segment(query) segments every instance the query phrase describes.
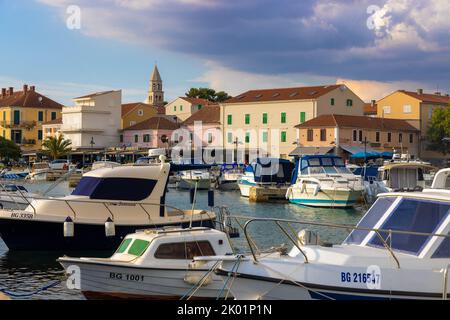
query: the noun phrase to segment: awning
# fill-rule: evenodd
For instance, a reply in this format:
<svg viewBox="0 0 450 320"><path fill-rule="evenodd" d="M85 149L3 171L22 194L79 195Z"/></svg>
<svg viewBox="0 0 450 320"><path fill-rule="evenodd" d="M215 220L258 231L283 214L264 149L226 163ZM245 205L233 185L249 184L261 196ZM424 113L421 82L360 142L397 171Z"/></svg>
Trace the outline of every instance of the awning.
<svg viewBox="0 0 450 320"><path fill-rule="evenodd" d="M362 151L364 152L359 152L352 155L351 158L358 159L372 159L381 158L383 154L376 152L369 151L367 152Z"/></svg>
<svg viewBox="0 0 450 320"><path fill-rule="evenodd" d="M323 155L328 153L332 150L334 150L334 146L322 147L300 147L300 146L296 148L289 154L289 156L294 157L300 157L304 155Z"/></svg>
<svg viewBox="0 0 450 320"><path fill-rule="evenodd" d="M378 153L377 151L368 146L365 149L364 146L357 146L343 145L339 145L340 148L347 152L348 152L353 155L358 153L371 152Z"/></svg>

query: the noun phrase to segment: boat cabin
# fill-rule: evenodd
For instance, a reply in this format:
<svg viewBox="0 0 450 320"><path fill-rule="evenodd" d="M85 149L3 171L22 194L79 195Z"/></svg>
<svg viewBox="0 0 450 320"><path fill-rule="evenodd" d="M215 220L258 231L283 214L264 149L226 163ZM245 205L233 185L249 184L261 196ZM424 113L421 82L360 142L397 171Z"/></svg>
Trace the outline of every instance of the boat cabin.
<svg viewBox="0 0 450 320"><path fill-rule="evenodd" d="M393 190L404 189L408 190L421 189L425 188L425 183L424 174L429 172L436 168L428 164L409 162L405 162L403 163L391 163L383 166L378 169L378 180L383 182L386 187Z"/></svg>
<svg viewBox="0 0 450 320"><path fill-rule="evenodd" d="M408 193L386 193L381 195L360 221L357 227L375 229L379 230L379 233L394 252L404 253L422 258L441 259L446 259L450 258L450 216L450 203L448 199L450 191L446 190L433 190L435 191ZM374 231L353 230L345 240L343 244L385 248L380 238Z"/></svg>
<svg viewBox="0 0 450 320"><path fill-rule="evenodd" d="M295 183L297 179L297 175L305 176L318 175L327 175L327 176L347 174L352 176L353 174L346 166L342 158L334 155L306 155L301 157L296 160L296 165L295 174L293 178L293 183Z"/></svg>
<svg viewBox="0 0 450 320"><path fill-rule="evenodd" d="M246 166L244 172L247 174L253 174L255 182L259 184L289 184L292 174L294 168L294 164L288 160L284 159L270 158L258 158L250 164Z"/></svg>

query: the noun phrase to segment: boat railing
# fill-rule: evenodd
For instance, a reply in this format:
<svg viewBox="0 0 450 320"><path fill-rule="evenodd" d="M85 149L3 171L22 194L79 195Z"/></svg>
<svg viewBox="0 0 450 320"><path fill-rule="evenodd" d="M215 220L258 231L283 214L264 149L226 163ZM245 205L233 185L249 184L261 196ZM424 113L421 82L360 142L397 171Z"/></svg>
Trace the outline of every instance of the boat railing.
<svg viewBox="0 0 450 320"><path fill-rule="evenodd" d="M249 234L248 226L253 223L258 221L261 222L274 222L278 227L288 238L305 258L305 263L309 263L309 260L306 254L305 250L303 250L299 244L300 243L300 239L298 235L291 226L291 224L298 224L314 226L325 227L349 230L357 230L370 232L374 232L380 240L383 246L388 252L395 262L398 269L400 269L400 261L392 249L391 243L393 234L399 234L417 236L432 237L436 236L440 237L449 238L450 234L441 234L421 232L416 232L410 231L377 229L344 224L337 224L321 222L295 220L270 218L260 218L240 216L232 216L236 219L243 219L247 220L243 226L244 235L249 246L254 261L258 261L257 255L255 250L256 244ZM291 233L283 227L282 223L286 223L291 229ZM385 240L381 234L382 233L389 234ZM388 239L390 240L388 244Z"/></svg>

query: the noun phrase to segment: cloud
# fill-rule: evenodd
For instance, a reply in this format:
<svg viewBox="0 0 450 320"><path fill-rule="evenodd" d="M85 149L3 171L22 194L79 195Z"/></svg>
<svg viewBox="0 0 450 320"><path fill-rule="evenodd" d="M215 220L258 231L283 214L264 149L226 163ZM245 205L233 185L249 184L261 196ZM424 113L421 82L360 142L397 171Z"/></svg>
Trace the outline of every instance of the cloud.
<svg viewBox="0 0 450 320"><path fill-rule="evenodd" d="M239 70L260 80L265 75L270 81L293 75L313 75L326 78L344 78L385 82L405 81L421 83L433 83L439 80L442 87L450 88L450 19L450 2L446 0L345 0L341 1L321 0L243 0L239 1L219 0L105 0L99 1L77 0L36 0L41 3L59 9L62 19L66 18L65 8L69 5L79 5L82 11L82 32L90 36L116 39L160 48L210 61L229 70Z"/></svg>

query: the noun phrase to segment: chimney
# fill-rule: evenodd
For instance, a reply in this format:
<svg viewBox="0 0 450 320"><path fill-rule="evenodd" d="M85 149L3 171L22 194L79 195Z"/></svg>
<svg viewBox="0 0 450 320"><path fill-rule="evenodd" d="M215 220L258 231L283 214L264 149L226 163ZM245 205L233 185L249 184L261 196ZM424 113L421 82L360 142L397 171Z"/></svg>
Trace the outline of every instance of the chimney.
<svg viewBox="0 0 450 320"><path fill-rule="evenodd" d="M13 87L9 87L9 95L12 96L14 92L14 88Z"/></svg>
<svg viewBox="0 0 450 320"><path fill-rule="evenodd" d="M30 91L35 92L35 86L33 85L34 86L30 86Z"/></svg>
<svg viewBox="0 0 450 320"><path fill-rule="evenodd" d="M435 95L441 96L441 92L435 92Z"/></svg>
<svg viewBox="0 0 450 320"><path fill-rule="evenodd" d="M23 93L26 94L28 90L28 86L29 85L25 84L23 86Z"/></svg>
<svg viewBox="0 0 450 320"><path fill-rule="evenodd" d="M376 103L376 100L372 100L371 102L371 106L374 107L375 107Z"/></svg>
<svg viewBox="0 0 450 320"><path fill-rule="evenodd" d="M423 94L423 89L417 89L417 93L420 95Z"/></svg>
<svg viewBox="0 0 450 320"><path fill-rule="evenodd" d="M3 99L6 95L6 88L2 88L1 91L1 95Z"/></svg>

